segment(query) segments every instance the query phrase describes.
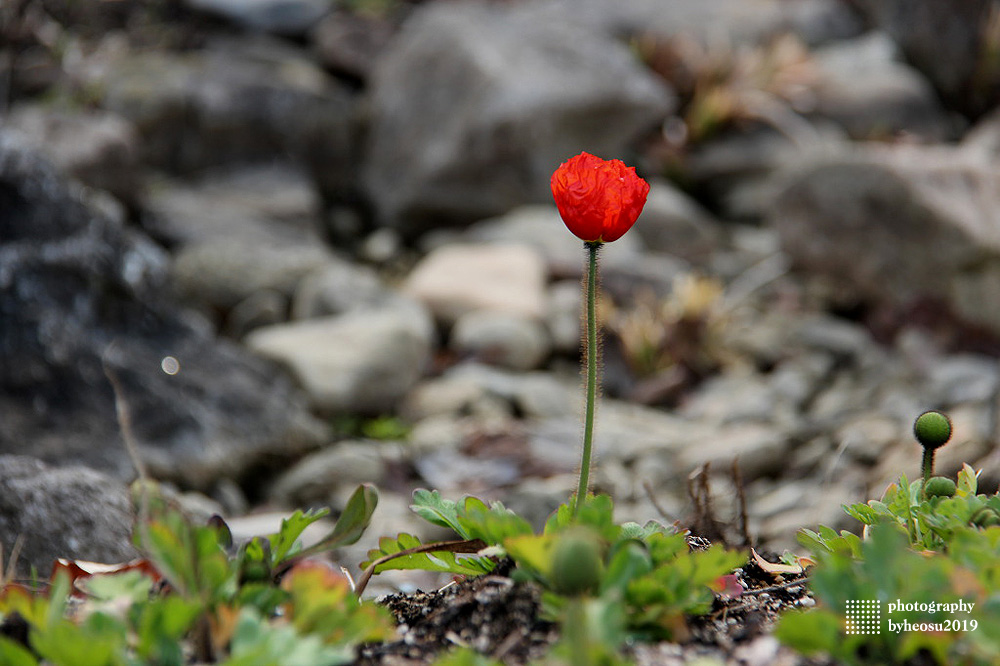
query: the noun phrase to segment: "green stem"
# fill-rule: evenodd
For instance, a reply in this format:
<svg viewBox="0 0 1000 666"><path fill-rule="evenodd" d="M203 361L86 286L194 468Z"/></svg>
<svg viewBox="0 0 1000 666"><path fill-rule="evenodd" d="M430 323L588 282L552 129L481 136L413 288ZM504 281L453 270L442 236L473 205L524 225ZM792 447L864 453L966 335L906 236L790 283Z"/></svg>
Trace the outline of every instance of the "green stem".
<svg viewBox="0 0 1000 666"><path fill-rule="evenodd" d="M585 298L587 303L586 340L585 352L587 365L585 390L586 400L582 459L578 487L574 509L574 517L578 516L589 491L589 479L592 455L592 448L598 377L597 366L598 349L597 336L596 307L597 275L597 257L601 242L585 242L588 253L588 266Z"/></svg>
<svg viewBox="0 0 1000 666"><path fill-rule="evenodd" d="M922 462L923 482L921 488L921 495L925 496L926 485L932 476L934 471L934 465L935 449L925 447L923 453Z"/></svg>

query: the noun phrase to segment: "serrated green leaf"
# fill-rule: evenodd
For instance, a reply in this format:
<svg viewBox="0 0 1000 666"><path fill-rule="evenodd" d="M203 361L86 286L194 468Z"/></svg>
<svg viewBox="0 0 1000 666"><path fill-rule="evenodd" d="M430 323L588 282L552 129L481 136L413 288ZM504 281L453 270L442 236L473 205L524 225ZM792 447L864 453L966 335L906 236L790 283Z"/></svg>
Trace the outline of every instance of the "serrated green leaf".
<svg viewBox="0 0 1000 666"><path fill-rule="evenodd" d="M452 529L463 539L471 539L460 522L457 502L443 498L439 492L435 490L418 489L413 492L413 502L410 506L411 510L425 520L435 525Z"/></svg>
<svg viewBox="0 0 1000 666"><path fill-rule="evenodd" d="M458 517L459 522L468 538L481 540L490 545L500 545L507 539L512 537L533 534L533 530L529 522L504 507L501 503L497 502L487 509L483 503L467 503Z"/></svg>
<svg viewBox="0 0 1000 666"><path fill-rule="evenodd" d="M329 514L329 509L324 508L319 510L311 510L304 513L300 510L296 510L292 515L282 520L279 532L268 536L270 542L271 552L270 563L272 567L277 566L285 560L287 556L292 555L300 537L306 528Z"/></svg>
<svg viewBox="0 0 1000 666"><path fill-rule="evenodd" d="M842 505L842 509L850 516L862 523L868 525L875 524L880 518L878 512L873 508L866 504L855 504L853 505Z"/></svg>
<svg viewBox="0 0 1000 666"><path fill-rule="evenodd" d="M437 551L407 554L396 557L375 567L374 574L390 570L411 569L445 572L460 575L477 576L491 571L496 565L495 561L487 557L466 555L460 556L453 552L443 550ZM425 545L416 536L401 532L396 538L382 537L379 541L379 547L368 551L367 560L361 564L362 569L367 569L377 560L388 555L394 555L403 551Z"/></svg>

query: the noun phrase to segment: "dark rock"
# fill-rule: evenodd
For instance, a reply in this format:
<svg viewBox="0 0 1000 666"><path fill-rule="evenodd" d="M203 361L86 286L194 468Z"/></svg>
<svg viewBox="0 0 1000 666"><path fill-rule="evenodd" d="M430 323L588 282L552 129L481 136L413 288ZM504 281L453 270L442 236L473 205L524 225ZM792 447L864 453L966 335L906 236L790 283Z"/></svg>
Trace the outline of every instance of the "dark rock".
<svg viewBox="0 0 1000 666"><path fill-rule="evenodd" d="M0 455L0 540L5 558L11 557L16 543L21 542L17 560L13 563L18 576L26 577L35 569L41 578L47 577L56 559L65 558L110 563L127 561L137 555L130 542L133 516L127 488L121 481L84 467L51 467L34 458L23 456Z"/></svg>
<svg viewBox="0 0 1000 666"><path fill-rule="evenodd" d="M910 63L925 74L949 106L973 117L977 116L995 106L1000 94L1000 77L996 72L990 52L995 49L991 13L996 11L996 4L990 0L955 0L946 4L933 0L856 0L855 4L877 25L896 41Z"/></svg>
<svg viewBox="0 0 1000 666"><path fill-rule="evenodd" d="M824 276L840 288L842 304L863 302L891 307L901 312L921 304L937 307L937 319L946 320L953 314L994 331L1000 331L1000 318L993 307L983 306L996 301L1000 279L1000 235L997 224L996 189L1000 184L1000 170L965 151L938 147L901 146L858 150L808 158L789 170L793 172L771 210L770 221L781 235L783 247L797 265L811 274Z"/></svg>
<svg viewBox="0 0 1000 666"><path fill-rule="evenodd" d="M178 54L163 52L128 53L106 64L102 72L87 79L87 83L102 92L102 105L132 120L143 138L144 160L151 165L183 174L209 167L242 162L292 158L307 165L324 193L335 199L352 191L356 171L354 97L296 49L262 39L245 39L241 41L218 40L206 49Z"/></svg>
<svg viewBox="0 0 1000 666"><path fill-rule="evenodd" d="M394 26L387 20L381 17L366 14L336 11L323 18L312 31L310 37L319 62L329 70L359 81L366 81L371 73L372 68L381 53L388 45L395 32Z"/></svg>
<svg viewBox="0 0 1000 666"><path fill-rule="evenodd" d="M150 179L149 191L144 200L143 226L156 240L172 249L198 243L220 240L237 240L263 245L297 243L321 245L318 216L321 204L312 182L303 170L290 164L271 163L228 169L210 173L199 179L182 181L162 176Z"/></svg>
<svg viewBox="0 0 1000 666"><path fill-rule="evenodd" d="M153 474L196 486L207 486L219 475L239 475L263 455L293 451L297 445L315 444L318 430L288 380L276 367L214 338L202 320L183 313L164 296L165 259L149 240L92 208L36 154L0 132L0 452L28 454L58 465L84 464L126 479L133 475L116 422L114 396L103 365L116 376L129 409L136 446Z"/></svg>
<svg viewBox="0 0 1000 666"><path fill-rule="evenodd" d="M137 205L142 189L138 167L139 159L138 136L133 126L121 117L103 111L71 111L54 109L47 105L26 105L15 108L7 122L7 127L20 131L35 144L64 172L89 186L107 191L132 208Z"/></svg>
<svg viewBox="0 0 1000 666"><path fill-rule="evenodd" d="M937 94L925 77L910 66L896 60L896 46L884 33L875 32L859 38L827 46L814 52L813 57L818 68L819 78L815 85L816 114L837 122L853 138L864 140L888 137L904 133L929 141L941 141L949 138L952 133L951 120L941 105Z"/></svg>
<svg viewBox="0 0 1000 666"><path fill-rule="evenodd" d="M415 11L377 65L371 81L371 120L364 182L383 222L413 236L433 226L463 224L503 212L521 203L549 200L548 181L553 169L562 161L584 149L607 158L623 156L632 142L663 120L673 105L671 92L639 64L624 44L570 20L540 21L530 6L506 8L475 5L430 4Z"/></svg>
<svg viewBox="0 0 1000 666"><path fill-rule="evenodd" d="M185 0L185 4L194 9L200 10L223 17L243 27L286 36L303 36L330 10L331 4L328 0Z"/></svg>

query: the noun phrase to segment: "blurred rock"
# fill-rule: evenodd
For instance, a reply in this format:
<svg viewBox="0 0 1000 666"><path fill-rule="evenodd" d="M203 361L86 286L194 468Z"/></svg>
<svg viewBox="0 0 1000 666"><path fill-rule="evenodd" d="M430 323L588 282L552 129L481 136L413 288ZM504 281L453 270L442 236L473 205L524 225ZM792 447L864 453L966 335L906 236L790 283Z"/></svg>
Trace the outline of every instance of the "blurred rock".
<svg viewBox="0 0 1000 666"><path fill-rule="evenodd" d="M319 424L305 413L299 396L277 368L252 357L233 345L215 340L203 321L177 308L164 291L165 258L147 238L91 208L38 155L0 132L0 312L0 453L26 453L59 465L84 464L126 479L135 475L121 440L112 389L104 368L116 376L130 414L135 445L153 475L201 488L220 476L238 476L265 454L286 454L315 441Z"/></svg>
<svg viewBox="0 0 1000 666"><path fill-rule="evenodd" d="M181 174L220 165L291 157L307 166L324 194L334 199L356 189L355 97L292 47L269 41L248 39L214 42L204 49L179 53L157 52L125 52L89 67L82 83L102 92L101 105L129 119L139 130L145 163Z"/></svg>
<svg viewBox="0 0 1000 666"><path fill-rule="evenodd" d="M631 0L627 2L610 2L606 0L559 0L549 3L538 3L538 20L569 20L578 21L608 34L651 34L663 39L681 35L736 44L761 42L780 34L791 32L807 43L815 45L856 36L865 29L863 23L849 4L835 0L798 0L790 4L783 0L705 0L698 2L683 0Z"/></svg>
<svg viewBox="0 0 1000 666"><path fill-rule="evenodd" d="M316 506L328 505L338 492L346 488L352 491L360 483L380 483L384 472L385 448L378 441L340 441L305 457L278 477L269 491L269 495L272 500L289 507Z"/></svg>
<svg viewBox="0 0 1000 666"><path fill-rule="evenodd" d="M329 259L327 251L321 246L300 243L264 244L258 242L219 239L189 246L178 253L171 271L174 287L177 293L189 302L226 310L232 308L254 294L266 290L278 293L290 299L305 276L324 267Z"/></svg>
<svg viewBox="0 0 1000 666"><path fill-rule="evenodd" d="M716 213L726 220L752 221L760 219L765 213L776 195L775 173L797 161L802 153L820 153L840 148L846 141L844 130L831 123L812 123L802 120L777 128L755 123L722 133L694 146L684 165L686 179L699 188L714 202Z"/></svg>
<svg viewBox="0 0 1000 666"><path fill-rule="evenodd" d="M457 416L475 411L472 405L478 400L488 397L497 398L507 403L509 414L518 413L526 418L564 416L575 413L578 401L578 389L575 382L568 382L545 372L518 373L475 363L462 363L451 368L441 376L424 381L408 396L405 406L405 415L413 421L432 416L445 414Z"/></svg>
<svg viewBox="0 0 1000 666"><path fill-rule="evenodd" d="M693 261L703 260L719 248L722 238L722 229L718 221L700 205L673 185L665 181L652 180L647 202L633 229L649 250L667 253Z"/></svg>
<svg viewBox="0 0 1000 666"><path fill-rule="evenodd" d="M801 550L794 536L803 528L815 530L822 525L830 526L838 531L842 529L858 530L858 523L844 512L842 506L867 501L862 489L857 486L857 474L853 473L837 479L836 483L818 483L814 481L785 481L774 485L772 490L758 499L753 499L751 504L755 514L762 517L758 538L765 540L771 548Z"/></svg>
<svg viewBox="0 0 1000 666"><path fill-rule="evenodd" d="M456 244L442 247L428 254L415 266L402 287L404 293L424 303L439 321L450 325L465 313L480 310L501 311L541 320L545 311L545 266L539 254L530 248L518 245L482 245Z"/></svg>
<svg viewBox="0 0 1000 666"><path fill-rule="evenodd" d="M950 107L974 117L995 106L1000 88L1000 80L991 68L991 49L995 48L990 16L996 10L992 0L957 0L946 5L932 0L858 0L855 5L898 43L907 60L926 75Z"/></svg>
<svg viewBox="0 0 1000 666"><path fill-rule="evenodd" d="M582 320L582 288L579 280L562 280L552 285L548 290L547 324L550 337L555 352L568 355L575 355L581 352Z"/></svg>
<svg viewBox="0 0 1000 666"><path fill-rule="evenodd" d="M1000 333L1000 286L1000 222L997 218L1000 171L960 151L943 147L898 146L813 157L800 162L775 201L768 220L781 235L783 247L798 266L812 274L832 277L856 300L865 300L905 311L923 302L937 309L939 318L955 315Z"/></svg>
<svg viewBox="0 0 1000 666"><path fill-rule="evenodd" d="M135 128L124 119L111 113L93 110L83 111L56 110L49 105L21 105L14 108L5 121L6 128L21 132L63 172L89 186L109 192L130 208L137 205L142 193L142 185L139 169L139 142Z"/></svg>
<svg viewBox="0 0 1000 666"><path fill-rule="evenodd" d="M985 115L962 136L959 146L965 152L974 159L988 162L995 159L1000 153L1000 108Z"/></svg>
<svg viewBox="0 0 1000 666"><path fill-rule="evenodd" d="M392 411L423 374L431 352L432 323L426 312L416 304L404 303L396 307L367 311L355 311L344 314L255 329L246 339L247 346L257 353L276 360L288 367L304 389L315 409L332 413L360 413L377 415Z"/></svg>
<svg viewBox="0 0 1000 666"><path fill-rule="evenodd" d="M659 410L612 400L602 400L598 408L594 439L595 456L613 456L624 461L631 461L654 451L672 459L677 480L683 479L691 470L676 465L676 457L679 451L693 445L690 442L707 440L716 430L711 426L685 419ZM539 419L531 423L528 429L533 456L550 464L557 469L571 472L578 466L582 436L581 420L579 414Z"/></svg>
<svg viewBox="0 0 1000 666"><path fill-rule="evenodd" d="M327 0L183 0L185 4L194 9L218 15L244 27L285 36L303 36L331 10L331 3Z"/></svg>
<svg viewBox="0 0 1000 666"><path fill-rule="evenodd" d="M662 121L674 103L666 86L641 67L625 45L570 20L540 21L532 7L432 3L416 9L378 63L370 82L371 122L364 181L382 222L412 236L442 224L459 225L503 212L521 203L549 200L548 180L555 166L583 149L608 158L624 155L630 143Z"/></svg>
<svg viewBox="0 0 1000 666"><path fill-rule="evenodd" d="M466 313L457 319L450 335L449 346L461 357L474 359L493 365L523 371L535 369L548 357L552 347L547 332L538 320L510 313L478 310Z"/></svg>
<svg viewBox="0 0 1000 666"><path fill-rule="evenodd" d="M462 242L487 243L498 245L516 244L530 246L543 256L549 273L562 277L569 276L580 277L585 267L586 253L582 242L567 230L555 206L549 204L520 206L499 216L476 222L458 237ZM639 234L630 233L601 248L601 273L627 271L642 259L643 242Z"/></svg>
<svg viewBox="0 0 1000 666"><path fill-rule="evenodd" d="M272 289L262 289L251 294L232 307L226 316L222 329L226 335L238 340L243 338L250 332L259 327L282 323L287 320L289 307L287 295Z"/></svg>
<svg viewBox="0 0 1000 666"><path fill-rule="evenodd" d="M4 568L12 566L18 577L27 578L36 570L41 580L46 580L57 558L77 559L112 564L128 561L138 555L131 543L131 529L134 518L127 488L120 480L83 467L50 467L33 457L0 455L0 542L5 559ZM8 559L15 552L19 553L17 561ZM15 544L20 544L20 551L15 551Z"/></svg>
<svg viewBox="0 0 1000 666"><path fill-rule="evenodd" d="M291 315L293 319L307 319L345 313L353 310L376 307L394 298L393 292L383 283L372 269L337 257L330 257L325 264L303 278L299 283L294 295Z"/></svg>
<svg viewBox="0 0 1000 666"><path fill-rule="evenodd" d="M362 81L367 81L374 65L381 53L387 49L395 31L393 25L386 19L378 16L361 13L342 11L333 11L316 25L310 34L314 50L319 61L326 69Z"/></svg>
<svg viewBox="0 0 1000 666"><path fill-rule="evenodd" d="M728 470L737 458L744 480L751 481L760 477L780 473L785 457L790 449L786 434L779 429L768 425L752 423L740 423L720 427L705 438L691 437L686 448L679 451L678 463L683 473L690 473L707 462L715 471Z"/></svg>
<svg viewBox="0 0 1000 666"><path fill-rule="evenodd" d="M987 403L995 400L1000 390L1000 369L995 358L982 355L961 354L935 360L927 370L927 389L935 396L937 403L945 405L959 405L971 403Z"/></svg>
<svg viewBox="0 0 1000 666"><path fill-rule="evenodd" d="M953 132L952 123L939 101L936 91L922 75L896 58L896 46L884 33L874 32L852 40L843 41L818 49L813 55L819 74L814 93L816 97L815 112L836 122L853 138L861 140L884 138L904 133L929 142L949 139Z"/></svg>
<svg viewBox="0 0 1000 666"><path fill-rule="evenodd" d="M235 167L206 174L195 180L182 181L160 175L151 179L149 191L144 201L143 227L160 242L174 249L199 242L235 239L263 244L302 242L320 244L319 223L320 199L308 174L294 164L273 162L267 164Z"/></svg>
<svg viewBox="0 0 1000 666"><path fill-rule="evenodd" d="M908 439L907 427L893 418L876 411L849 418L834 434L833 441L837 447L838 455L842 453L865 464L873 464L885 456L893 446Z"/></svg>

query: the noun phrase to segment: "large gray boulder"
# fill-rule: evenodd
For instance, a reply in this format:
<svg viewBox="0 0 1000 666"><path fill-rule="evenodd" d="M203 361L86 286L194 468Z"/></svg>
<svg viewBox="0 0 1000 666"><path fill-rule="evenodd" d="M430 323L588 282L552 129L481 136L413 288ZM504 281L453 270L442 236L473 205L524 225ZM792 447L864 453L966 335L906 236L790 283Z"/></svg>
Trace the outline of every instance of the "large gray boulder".
<svg viewBox="0 0 1000 666"><path fill-rule="evenodd" d="M899 312L915 307L934 305L944 321L952 315L1000 333L1000 169L966 148L900 146L866 148L808 157L789 167L790 174L769 213L769 221L780 234L783 247L797 265L812 275L822 275L848 297Z"/></svg>
<svg viewBox="0 0 1000 666"><path fill-rule="evenodd" d="M139 137L134 127L126 120L111 113L95 110L72 110L55 108L50 104L21 104L13 110L5 123L9 128L18 130L43 151L61 170L89 186L107 191L124 203L135 208L142 193L142 186L139 168Z"/></svg>
<svg viewBox="0 0 1000 666"><path fill-rule="evenodd" d="M61 468L51 467L32 457L0 455L0 540L5 558L10 557L16 544L20 543L18 558L12 563L19 576L28 576L33 568L44 580L57 558L79 559L107 563L123 562L137 556L130 539L133 515L126 485L119 480L90 469L72 466ZM9 566L9 560L5 559L4 566Z"/></svg>
<svg viewBox="0 0 1000 666"><path fill-rule="evenodd" d="M540 21L530 4L520 8L430 3L414 13L378 64L370 83L370 128L364 182L382 221L411 236L441 224L462 224L503 212L525 202L547 200L549 175L560 162L583 150L609 158L626 156L630 143L663 120L673 107L673 95L621 42L572 20L569 12L557 21Z"/></svg>
<svg viewBox="0 0 1000 666"><path fill-rule="evenodd" d="M430 315L417 303L401 298L370 309L354 309L342 314L261 327L248 334L246 345L257 353L281 363L293 373L316 410L331 414L358 413L379 415L391 412L421 377L432 355L433 327Z"/></svg>
<svg viewBox="0 0 1000 666"><path fill-rule="evenodd" d="M953 108L976 117L996 105L1000 91L1000 79L997 75L990 52L995 47L992 43L995 21L990 14L996 11L996 3L991 0L954 0L945 3L938 0L856 0L855 5L865 12L872 22L893 37L911 64L925 74L945 101Z"/></svg>
<svg viewBox="0 0 1000 666"><path fill-rule="evenodd" d="M100 92L100 105L132 121L142 137L143 158L149 165L183 174L221 165L289 158L307 165L323 192L331 198L352 196L357 158L355 96L297 49L261 38L238 40L214 40L205 49L179 53L164 51L123 52L84 69L80 82Z"/></svg>
<svg viewBox="0 0 1000 666"><path fill-rule="evenodd" d="M154 475L205 488L222 475L239 476L264 455L288 453L318 442L320 428L305 410L289 379L274 366L216 338L205 322L173 306L165 292L166 261L161 251L142 235L123 226L122 222L89 206L81 191L65 182L50 164L6 134L0 132L0 453L28 454L58 465L83 464L128 479L134 475L119 433L114 396L105 368L117 379L130 414L137 449Z"/></svg>

